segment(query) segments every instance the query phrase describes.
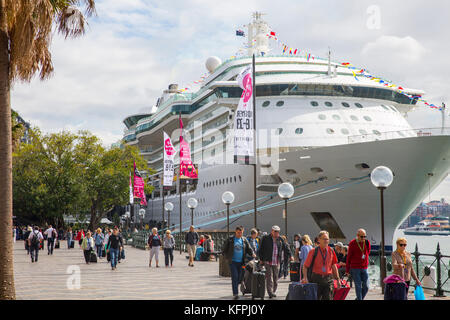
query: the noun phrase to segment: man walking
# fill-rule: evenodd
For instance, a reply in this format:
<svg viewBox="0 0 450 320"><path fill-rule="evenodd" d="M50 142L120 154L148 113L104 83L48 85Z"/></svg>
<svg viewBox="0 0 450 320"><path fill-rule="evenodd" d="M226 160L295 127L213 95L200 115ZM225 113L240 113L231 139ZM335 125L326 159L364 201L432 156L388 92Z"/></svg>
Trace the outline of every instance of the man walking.
<svg viewBox="0 0 450 320"><path fill-rule="evenodd" d="M38 261L38 255L40 248L40 241L44 239L43 234L39 231L39 227L35 226L34 231L29 234L28 241L29 246L30 250L31 258L32 263Z"/></svg>
<svg viewBox="0 0 450 320"><path fill-rule="evenodd" d="M109 236L108 242L107 245L107 249L110 253L111 266L112 270L115 270L117 266L118 257L120 248L123 248L123 242L122 237L123 236L119 235L119 231L116 227L115 229L114 227L113 234Z"/></svg>
<svg viewBox="0 0 450 320"><path fill-rule="evenodd" d="M230 265L231 276L233 297L235 300L239 298L238 291L238 286L241 281L242 277L242 267L244 264L246 255L249 255L256 259L256 255L251 247L249 242L243 235L244 228L241 226L237 226L235 230L235 235L231 237L225 242L223 250L224 256Z"/></svg>
<svg viewBox="0 0 450 320"><path fill-rule="evenodd" d="M307 283L309 282L318 284L317 296L318 300L333 300L333 290L334 288L332 275L340 282L337 266L336 267L337 258L333 249L328 246L329 242L329 233L326 231L320 231L318 238L319 246L309 252L303 267L303 275L302 283ZM312 268L311 278L308 280L307 271L308 268Z"/></svg>
<svg viewBox="0 0 450 320"><path fill-rule="evenodd" d="M266 281L267 291L270 298L277 297L275 293L277 289L278 276L280 267L281 259L281 252L283 251L285 256L290 256L290 261L293 261L294 259L291 254L289 248L279 236L280 231L280 227L275 225L272 228L271 234L263 236L260 247L259 251L259 255L261 263L265 266L266 270Z"/></svg>
<svg viewBox="0 0 450 320"><path fill-rule="evenodd" d="M348 250L346 264L346 273L351 275L355 285L357 300L363 300L365 297L369 289L369 278L367 269L369 264L369 256L371 248L371 243L365 238L367 237L365 229L360 229L357 231L357 235L356 239L351 240L348 246Z"/></svg>
<svg viewBox="0 0 450 320"><path fill-rule="evenodd" d="M186 243L189 256L189 261L188 266L194 267L194 259L196 252L196 245L199 240L199 238L198 233L194 231L194 226L190 226L189 232L187 234L186 232L185 241Z"/></svg>
<svg viewBox="0 0 450 320"><path fill-rule="evenodd" d="M252 249L255 254L258 254L259 248L259 243L260 239L256 236L258 236L258 232L257 230L253 228L250 232L250 236L247 239Z"/></svg>
<svg viewBox="0 0 450 320"><path fill-rule="evenodd" d="M53 250L56 237L57 239L57 234L56 229L52 228L52 225L49 225L48 229L43 233L47 235L47 243L48 255L52 255L53 254Z"/></svg>

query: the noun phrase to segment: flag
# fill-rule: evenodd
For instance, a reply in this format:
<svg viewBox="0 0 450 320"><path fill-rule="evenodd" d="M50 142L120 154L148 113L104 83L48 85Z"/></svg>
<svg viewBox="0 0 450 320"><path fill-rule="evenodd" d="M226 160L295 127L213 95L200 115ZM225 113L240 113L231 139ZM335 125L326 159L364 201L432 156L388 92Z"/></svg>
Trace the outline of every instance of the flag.
<svg viewBox="0 0 450 320"><path fill-rule="evenodd" d="M163 186L172 186L174 174L174 159L176 152L175 148L174 148L170 138L167 134L167 133L163 131L164 154L163 165L164 170L163 177Z"/></svg>
<svg viewBox="0 0 450 320"><path fill-rule="evenodd" d="M243 31L239 29L240 30L236 30L236 36L245 36L245 35L244 31Z"/></svg>
<svg viewBox="0 0 450 320"><path fill-rule="evenodd" d="M191 159L190 149L189 142L185 141L182 135L183 123L181 117L180 113L179 119L179 123L181 131L179 141L180 139L180 148L179 152L180 164L180 183L182 179L198 179L198 174L196 169Z"/></svg>
<svg viewBox="0 0 450 320"><path fill-rule="evenodd" d="M130 171L129 178L129 203L132 204L134 203L133 189L131 176L131 172Z"/></svg>
<svg viewBox="0 0 450 320"><path fill-rule="evenodd" d="M272 31L270 33L271 36L276 36L276 33Z"/></svg>
<svg viewBox="0 0 450 320"><path fill-rule="evenodd" d="M297 50L299 49L295 49L294 54L295 56L297 54Z"/></svg>
<svg viewBox="0 0 450 320"><path fill-rule="evenodd" d="M141 175L136 166L135 161L134 164L134 197L142 199L141 200L140 205L147 205L144 189L145 184L143 179Z"/></svg>

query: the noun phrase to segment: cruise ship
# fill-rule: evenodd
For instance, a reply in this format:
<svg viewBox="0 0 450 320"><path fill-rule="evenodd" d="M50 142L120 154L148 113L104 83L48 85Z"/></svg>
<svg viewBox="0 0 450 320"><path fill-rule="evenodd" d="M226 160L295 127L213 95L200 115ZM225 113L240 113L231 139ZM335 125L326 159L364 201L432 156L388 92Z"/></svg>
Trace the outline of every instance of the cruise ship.
<svg viewBox="0 0 450 320"><path fill-rule="evenodd" d="M170 224L176 232L180 229L180 200L178 183L162 194L161 181L163 166L163 131L171 135L174 146L178 151L179 121L180 114L184 124L183 135L190 144L193 162L198 165L198 184L181 188L182 231L187 230L191 223L191 211L185 202L192 197L198 200L198 205L194 211L194 226L204 229L227 230L226 208L220 197L226 191L232 191L236 198L230 206L230 231L237 225L243 225L247 231L254 226L254 184L253 165L233 164L233 127L234 113L242 93L236 79L240 72L252 63L252 55L256 55L256 118L258 163L257 168L257 228L269 232L272 225L279 225L284 234L284 202L277 194L278 184L289 181L295 188L295 192L288 202L288 234L290 238L297 233L314 236L321 230L329 231L331 240L347 243L355 237L358 228L365 228L373 249L378 249L381 238L380 193L370 182L370 172L379 165L388 166L394 172L394 182L384 193L386 250L392 250L394 231L425 197L447 177L450 165L450 128L445 127L426 129L413 129L407 118L408 113L417 107L417 98L426 94L421 90L403 88L404 92L417 96L413 100L394 89L355 74L341 63L333 62L330 56L324 59L270 54L271 41L267 36L271 29L258 12L248 26L248 49L246 55L222 61L214 56L206 60L208 74L198 91L191 93L184 92L175 84L170 84L148 113L132 114L124 119L125 129L122 143L138 146L149 166L158 172L147 180L156 187L148 200L145 220L168 221L168 213L163 211L163 201L173 203L174 208L170 215Z"/></svg>

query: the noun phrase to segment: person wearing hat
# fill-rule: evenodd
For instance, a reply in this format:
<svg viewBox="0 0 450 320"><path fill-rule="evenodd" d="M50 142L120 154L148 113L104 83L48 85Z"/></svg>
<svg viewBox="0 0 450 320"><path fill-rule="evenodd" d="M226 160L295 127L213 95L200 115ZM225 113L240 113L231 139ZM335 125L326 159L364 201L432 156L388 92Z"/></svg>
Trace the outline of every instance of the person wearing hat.
<svg viewBox="0 0 450 320"><path fill-rule="evenodd" d="M96 233L94 237L95 244L97 255L100 258L102 258L103 244L105 237L106 236L102 233L102 229L101 228L97 228Z"/></svg>
<svg viewBox="0 0 450 320"><path fill-rule="evenodd" d="M294 249L295 247L294 260L295 262L299 262L299 257L301 245L301 235L299 234L295 234L294 237Z"/></svg>
<svg viewBox="0 0 450 320"><path fill-rule="evenodd" d="M25 248L27 251L27 255L30 254L30 248L28 240L28 238L31 232L33 232L33 230L31 226L29 226L28 225L27 230L24 234L24 238Z"/></svg>
<svg viewBox="0 0 450 320"><path fill-rule="evenodd" d="M275 225L272 228L271 233L262 237L260 248L258 252L261 264L263 264L266 269L266 285L269 298L277 297L275 293L277 289L278 281L278 276L280 267L281 259L281 252L283 251L285 256L290 256L290 261L295 260L292 256L289 248L286 244L280 237L280 227Z"/></svg>

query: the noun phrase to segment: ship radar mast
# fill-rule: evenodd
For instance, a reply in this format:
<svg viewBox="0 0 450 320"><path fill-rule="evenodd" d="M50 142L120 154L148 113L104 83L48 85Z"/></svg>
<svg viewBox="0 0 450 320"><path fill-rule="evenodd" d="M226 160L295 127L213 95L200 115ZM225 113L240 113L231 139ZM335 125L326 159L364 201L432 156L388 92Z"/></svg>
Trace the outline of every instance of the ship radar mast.
<svg viewBox="0 0 450 320"><path fill-rule="evenodd" d="M265 14L258 12L253 12L253 21L247 25L248 29L248 55L252 56L253 54L262 56L270 51L269 44L269 40L267 35L270 31L268 24L260 17Z"/></svg>

